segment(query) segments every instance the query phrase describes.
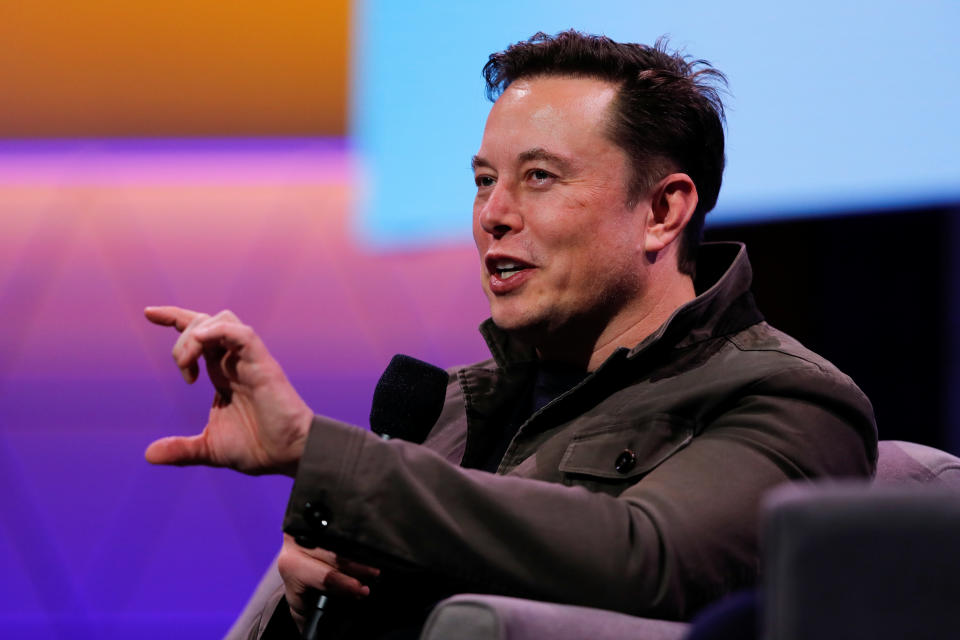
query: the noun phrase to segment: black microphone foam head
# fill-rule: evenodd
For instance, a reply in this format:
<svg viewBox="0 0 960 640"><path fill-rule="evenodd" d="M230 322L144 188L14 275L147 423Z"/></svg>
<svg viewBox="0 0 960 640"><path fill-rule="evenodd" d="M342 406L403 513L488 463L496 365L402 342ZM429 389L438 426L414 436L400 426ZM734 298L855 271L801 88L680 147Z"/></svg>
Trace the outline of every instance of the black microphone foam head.
<svg viewBox="0 0 960 640"><path fill-rule="evenodd" d="M437 420L443 408L449 376L445 370L409 356L396 354L378 381L374 392L370 416L371 430L378 434L421 444Z"/></svg>

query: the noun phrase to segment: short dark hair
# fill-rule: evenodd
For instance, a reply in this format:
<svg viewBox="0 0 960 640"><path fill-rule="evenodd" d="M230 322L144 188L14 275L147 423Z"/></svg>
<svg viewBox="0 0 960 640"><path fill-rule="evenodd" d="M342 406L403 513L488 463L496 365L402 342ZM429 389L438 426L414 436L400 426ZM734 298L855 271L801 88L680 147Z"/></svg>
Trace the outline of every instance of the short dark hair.
<svg viewBox="0 0 960 640"><path fill-rule="evenodd" d="M483 69L488 99L495 101L512 82L522 77L551 76L591 77L619 84L619 91L613 102L608 134L611 140L626 152L632 163L633 179L627 190L631 206L661 178L673 171L687 173L697 187L699 199L696 209L682 236L678 253L678 266L681 272L694 275L705 215L716 203L721 184L724 165L724 110L719 91L726 87L726 77L704 60L692 60L680 53L667 51L666 38L660 38L653 46L616 42L608 38L569 30L551 36L541 32L500 52L491 54Z"/></svg>

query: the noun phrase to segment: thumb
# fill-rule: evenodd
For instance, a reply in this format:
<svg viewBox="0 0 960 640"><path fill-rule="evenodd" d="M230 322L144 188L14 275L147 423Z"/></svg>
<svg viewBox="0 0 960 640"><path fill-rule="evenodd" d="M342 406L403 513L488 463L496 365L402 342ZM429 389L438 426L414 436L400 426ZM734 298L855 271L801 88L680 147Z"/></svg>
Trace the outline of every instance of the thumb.
<svg viewBox="0 0 960 640"><path fill-rule="evenodd" d="M193 436L174 436L162 438L151 443L145 451L145 458L149 463L161 465L180 465L211 464L209 453L204 436L202 434Z"/></svg>

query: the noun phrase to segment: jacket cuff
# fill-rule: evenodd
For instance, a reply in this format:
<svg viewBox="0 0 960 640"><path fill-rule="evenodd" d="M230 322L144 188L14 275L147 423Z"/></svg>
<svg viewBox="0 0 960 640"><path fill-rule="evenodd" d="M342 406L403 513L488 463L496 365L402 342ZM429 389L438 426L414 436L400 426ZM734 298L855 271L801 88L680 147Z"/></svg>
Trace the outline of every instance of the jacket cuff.
<svg viewBox="0 0 960 640"><path fill-rule="evenodd" d="M348 493L343 490L348 478L353 477L366 440L378 438L365 429L325 417L315 416L302 454L284 518L283 530L293 536L299 545L306 548L320 547L331 549L335 544L334 540L347 535L351 524L345 521L348 516L345 509L339 509Z"/></svg>

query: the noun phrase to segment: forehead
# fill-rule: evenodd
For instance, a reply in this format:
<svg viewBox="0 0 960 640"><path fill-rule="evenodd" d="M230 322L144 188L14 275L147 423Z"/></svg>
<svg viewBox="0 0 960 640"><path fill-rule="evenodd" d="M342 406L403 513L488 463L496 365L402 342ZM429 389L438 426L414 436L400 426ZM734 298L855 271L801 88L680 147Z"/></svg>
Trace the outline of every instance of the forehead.
<svg viewBox="0 0 960 640"><path fill-rule="evenodd" d="M587 139L605 134L610 104L616 95L618 86L613 83L593 78L562 76L543 76L530 78L522 78L512 83L497 100L489 114L484 135L484 147L491 136L501 137L506 136L531 138L530 143L539 146L546 146L550 141L559 142L570 137Z"/></svg>

